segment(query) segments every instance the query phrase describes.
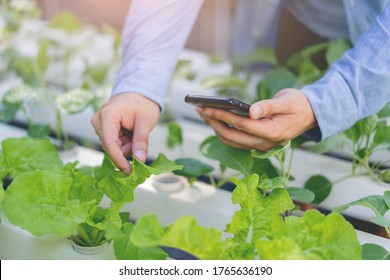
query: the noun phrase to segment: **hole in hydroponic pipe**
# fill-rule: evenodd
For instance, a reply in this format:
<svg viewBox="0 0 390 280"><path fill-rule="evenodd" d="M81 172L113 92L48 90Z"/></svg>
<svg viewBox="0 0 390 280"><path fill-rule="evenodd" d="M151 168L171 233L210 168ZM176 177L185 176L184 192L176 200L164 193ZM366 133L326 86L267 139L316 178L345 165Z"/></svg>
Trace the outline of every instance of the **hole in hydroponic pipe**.
<svg viewBox="0 0 390 280"><path fill-rule="evenodd" d="M196 257L186 252L176 248L174 248L162 246L161 248L168 254L170 258L177 260L199 260Z"/></svg>
<svg viewBox="0 0 390 280"><path fill-rule="evenodd" d="M12 182L12 178L8 177L7 177L3 179L3 188L5 191Z"/></svg>

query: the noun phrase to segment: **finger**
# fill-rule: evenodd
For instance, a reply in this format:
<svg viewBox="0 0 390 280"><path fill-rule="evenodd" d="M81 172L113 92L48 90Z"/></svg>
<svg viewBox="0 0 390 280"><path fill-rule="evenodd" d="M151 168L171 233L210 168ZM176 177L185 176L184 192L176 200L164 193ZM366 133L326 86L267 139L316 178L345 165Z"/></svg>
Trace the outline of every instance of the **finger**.
<svg viewBox="0 0 390 280"><path fill-rule="evenodd" d="M249 118L238 115L224 110L209 108L203 110L200 114L203 118L214 119L223 122L236 129L250 134L257 135L259 127L259 122L264 123L269 122L269 120L261 119L263 120L253 120Z"/></svg>
<svg viewBox="0 0 390 280"><path fill-rule="evenodd" d="M265 139L259 137L228 126L223 122L205 116L205 120L214 130L217 135L220 139L223 144L228 145L232 147L246 149L253 149L265 151L273 147L275 144Z"/></svg>
<svg viewBox="0 0 390 280"><path fill-rule="evenodd" d="M130 174L131 170L130 165L128 161L124 156L121 149L121 141L119 138L120 131L121 129L119 120L110 121L112 120L110 118L106 118L106 121L103 121L101 126L102 144L103 149L107 152L117 167L126 174Z"/></svg>
<svg viewBox="0 0 390 280"><path fill-rule="evenodd" d="M120 148L122 152L122 154L126 157L131 155L132 141L131 137L127 136L129 135L126 135L119 137L120 143Z"/></svg>
<svg viewBox="0 0 390 280"><path fill-rule="evenodd" d="M137 116L133 133L132 146L132 154L139 160L145 163L148 151L148 141L149 135L151 128L149 128L148 123L146 118L141 116Z"/></svg>
<svg viewBox="0 0 390 280"><path fill-rule="evenodd" d="M92 117L90 121L94 129L97 136L98 136L101 142L102 139L100 133L101 132L101 128L99 118L99 114L97 113L95 113Z"/></svg>
<svg viewBox="0 0 390 280"><path fill-rule="evenodd" d="M281 94L276 98L259 101L251 105L249 113L251 119L259 119L264 117L271 116L279 114L286 114L292 111L292 103L289 97L288 97Z"/></svg>

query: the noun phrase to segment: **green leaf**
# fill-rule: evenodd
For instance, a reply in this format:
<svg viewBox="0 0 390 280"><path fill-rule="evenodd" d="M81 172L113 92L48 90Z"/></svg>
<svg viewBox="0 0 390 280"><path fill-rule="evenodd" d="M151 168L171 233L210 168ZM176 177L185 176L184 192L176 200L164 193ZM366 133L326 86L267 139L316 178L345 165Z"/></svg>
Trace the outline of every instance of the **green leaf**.
<svg viewBox="0 0 390 280"><path fill-rule="evenodd" d="M13 121L14 120L17 113L21 107L21 104L17 103L17 104L7 102L4 100L3 100L0 106L0 121L9 122Z"/></svg>
<svg viewBox="0 0 390 280"><path fill-rule="evenodd" d="M273 189L268 196L265 197L258 189L260 183L258 174L252 174L239 180L233 177L231 181L237 185L232 194L232 203L240 205L241 209L235 212L231 221L226 227L227 232L234 234L234 239L240 242L244 242L244 244L249 237L251 243L252 242L267 235L271 228L271 220L276 219L281 219L281 213L294 208L294 205L286 190L282 188Z"/></svg>
<svg viewBox="0 0 390 280"><path fill-rule="evenodd" d="M215 169L213 167L207 164L205 164L198 160L191 158L180 158L174 161L176 162L176 163L183 166L183 169L174 171L175 174L178 175L188 177L198 177L211 172Z"/></svg>
<svg viewBox="0 0 390 280"><path fill-rule="evenodd" d="M385 191L383 197L386 204L389 209L390 207L390 191Z"/></svg>
<svg viewBox="0 0 390 280"><path fill-rule="evenodd" d="M390 102L388 102L377 114L379 118L385 118L390 117Z"/></svg>
<svg viewBox="0 0 390 280"><path fill-rule="evenodd" d="M76 15L68 11L63 11L59 13L58 13L53 17L50 20L48 24L49 27L52 28L64 30L64 31L73 33L78 31L81 30L83 24L82 23L76 16Z"/></svg>
<svg viewBox="0 0 390 280"><path fill-rule="evenodd" d="M344 131L344 134L351 140L355 143L357 143L359 139L363 134L363 126L362 121L358 121L350 128Z"/></svg>
<svg viewBox="0 0 390 280"><path fill-rule="evenodd" d="M305 143L312 141L312 140L308 138L303 135L300 135L295 138L291 140L291 149L295 149L301 146Z"/></svg>
<svg viewBox="0 0 390 280"><path fill-rule="evenodd" d="M269 178L271 179L276 177L279 176L279 173L276 167L271 163L270 159L266 158L268 159L253 158L253 167L251 171L248 173L255 173L259 175L260 176L265 175Z"/></svg>
<svg viewBox="0 0 390 280"><path fill-rule="evenodd" d="M387 145L390 146L390 126L388 126L386 121L381 121L383 122L378 122L378 125L375 133L373 142L377 144Z"/></svg>
<svg viewBox="0 0 390 280"><path fill-rule="evenodd" d="M45 97L43 93L37 89L31 86L25 84L21 84L12 88L5 92L3 99L5 102L13 104L26 104L32 106L39 104Z"/></svg>
<svg viewBox="0 0 390 280"><path fill-rule="evenodd" d="M195 218L191 216L182 216L176 221L168 226L165 231L163 237L160 241L160 245L180 249L191 254L199 259L208 260L225 259L225 253L228 243L221 241L222 231L212 228L205 228L199 225Z"/></svg>
<svg viewBox="0 0 390 280"><path fill-rule="evenodd" d="M87 108L93 100L94 96L93 92L79 88L76 88L63 94L58 95L56 99L57 106L60 111L67 114L75 114L81 112Z"/></svg>
<svg viewBox="0 0 390 280"><path fill-rule="evenodd" d="M322 42L317 44L311 45L300 51L299 53L302 57L309 58L314 55L318 53L327 48L329 43L327 42Z"/></svg>
<svg viewBox="0 0 390 280"><path fill-rule="evenodd" d="M378 216L371 218L371 221L376 224L380 226L390 228L390 219L384 217Z"/></svg>
<svg viewBox="0 0 390 280"><path fill-rule="evenodd" d="M98 184L98 188L102 190L113 202L130 202L134 200L134 191L137 186L143 183L153 174L158 175L163 173L170 172L183 168L174 162L167 159L163 154L159 154L158 158L149 166L146 165L137 159L133 157L132 166L132 171L129 176L125 176L122 172L117 170L111 159L106 155L101 168L97 172Z"/></svg>
<svg viewBox="0 0 390 280"><path fill-rule="evenodd" d="M282 144L275 147L268 151L264 151L252 150L251 153L252 156L255 157L259 158L264 159L268 158L272 156L278 156L291 146L291 141L290 141L286 144L282 145Z"/></svg>
<svg viewBox="0 0 390 280"><path fill-rule="evenodd" d="M295 259L304 259L345 260L361 259L361 246L357 237L355 229L339 213L332 213L326 216L315 210L309 210L304 213L303 217L287 216L284 221L279 219L273 220L272 231L268 235L269 240L263 239L258 239L255 243L257 251L261 259L276 259L280 260Z"/></svg>
<svg viewBox="0 0 390 280"><path fill-rule="evenodd" d="M114 251L115 255L118 260L164 260L168 257L167 253L158 247L143 248L139 247L131 242L130 237L132 231L134 227L134 225L130 223L124 223L122 226L122 233L115 237L114 242Z"/></svg>
<svg viewBox="0 0 390 280"><path fill-rule="evenodd" d="M208 158L216 160L220 162L224 166L238 171L246 175L250 173L253 168L254 160L249 150L234 148L225 145L215 136L211 136L203 141L200 146L200 150L202 154Z"/></svg>
<svg viewBox="0 0 390 280"><path fill-rule="evenodd" d="M373 132L374 132L378 124L378 116L375 114L372 115L362 120L361 121L363 125L363 131L365 135L369 135Z"/></svg>
<svg viewBox="0 0 390 280"><path fill-rule="evenodd" d="M7 166L6 165L4 159L4 155L2 151L0 149L0 182L2 182L2 181L8 174Z"/></svg>
<svg viewBox="0 0 390 280"><path fill-rule="evenodd" d="M307 149L313 152L321 154L326 153L332 151L343 150L345 146L346 147L348 143L348 139L342 134L337 134L322 141L308 146Z"/></svg>
<svg viewBox="0 0 390 280"><path fill-rule="evenodd" d="M102 208L96 205L96 202L92 210L90 212L85 223L89 226L105 232L109 227L112 231L114 226L118 230L121 228L122 222L121 218L119 214L120 209L124 204L120 204L112 203L110 208ZM97 239L93 235L91 239ZM97 232L94 229L93 232Z"/></svg>
<svg viewBox="0 0 390 280"><path fill-rule="evenodd" d="M212 54L208 54L208 62L212 64L218 64L224 62L226 59L225 55L217 53L210 53Z"/></svg>
<svg viewBox="0 0 390 280"><path fill-rule="evenodd" d="M49 63L48 50L48 46L49 46L48 42L44 40L45 41L41 41L40 44L39 50L36 58L36 62L40 72L43 75L46 71L48 67Z"/></svg>
<svg viewBox="0 0 390 280"><path fill-rule="evenodd" d="M384 170L380 172L380 178L383 182L390 183L390 169L386 169L388 170Z"/></svg>
<svg viewBox="0 0 390 280"><path fill-rule="evenodd" d="M268 179L262 179L258 187L263 190L270 190L278 188L285 188L287 185L288 184L285 178L281 177L274 177L276 178Z"/></svg>
<svg viewBox="0 0 390 280"><path fill-rule="evenodd" d="M28 136L38 138L49 136L51 129L50 125L46 124L30 124L28 127L27 134L28 132Z"/></svg>
<svg viewBox="0 0 390 280"><path fill-rule="evenodd" d="M99 63L101 64L96 64L85 69L83 73L84 78L88 77L92 79L95 83L99 85L103 85L106 79L109 69L110 66L111 65Z"/></svg>
<svg viewBox="0 0 390 280"><path fill-rule="evenodd" d="M209 88L214 88L221 87L225 88L229 87L236 88L242 90L246 89L247 85L247 81L241 79L235 76L227 75L214 75L207 77L201 81L200 86L201 84L201 87L206 89Z"/></svg>
<svg viewBox="0 0 390 280"><path fill-rule="evenodd" d="M362 259L365 260L390 260L390 252L389 252L384 248L376 244L368 243L362 245Z"/></svg>
<svg viewBox="0 0 390 280"><path fill-rule="evenodd" d="M3 186L3 182L4 181L0 180L0 204L4 198L4 194L5 194Z"/></svg>
<svg viewBox="0 0 390 280"><path fill-rule="evenodd" d="M61 169L63 165L61 160L55 147L48 139L24 137L22 138L8 138L2 141L2 147L4 155L4 162L12 177L14 178L20 174L25 172L39 170L51 170L55 171Z"/></svg>
<svg viewBox="0 0 390 280"><path fill-rule="evenodd" d="M315 198L315 194L311 191L307 189L303 188L295 187L288 187L287 192L288 190L288 192L292 198L298 200L298 201L308 203L313 202L313 201Z"/></svg>
<svg viewBox="0 0 390 280"><path fill-rule="evenodd" d="M327 50L325 55L328 65L331 65L342 56L345 52L351 48L350 44L347 40L343 39L337 39L339 40L334 40L330 42L329 42Z"/></svg>
<svg viewBox="0 0 390 280"><path fill-rule="evenodd" d="M164 230L157 220L156 214L150 214L140 218L136 223L131 233L130 237L130 241L138 246L144 248L158 246L160 241L164 234Z"/></svg>
<svg viewBox="0 0 390 280"><path fill-rule="evenodd" d="M267 89L268 96L261 94L262 99L269 98L273 97L276 93L283 89L287 88L291 88L295 86L296 84L296 79L294 75L288 70L283 68L279 68L281 69L277 69L268 71L260 83ZM260 97L259 95L258 93L258 97Z"/></svg>
<svg viewBox="0 0 390 280"><path fill-rule="evenodd" d="M165 173L170 172L177 170L181 170L183 168L182 166L175 163L175 162L168 159L167 158L164 154L160 153L155 161L153 161L150 165L151 170L152 174L157 175ZM146 165L143 166L146 167Z"/></svg>
<svg viewBox="0 0 390 280"><path fill-rule="evenodd" d="M320 69L309 59L307 59L302 61L300 65L299 65L297 78L299 86L300 85L305 85L313 82L317 80L321 77L322 73Z"/></svg>
<svg viewBox="0 0 390 280"><path fill-rule="evenodd" d="M340 212L341 212L352 206L364 206L369 208L374 211L375 215L378 216L384 216L385 213L389 210L389 206L386 203L383 196L377 195L371 195L352 202L334 208L333 211Z"/></svg>
<svg viewBox="0 0 390 280"><path fill-rule="evenodd" d="M183 144L183 140L182 131L180 124L175 121L172 121L168 123L168 130L167 147L170 148L174 148L175 146L179 146Z"/></svg>
<svg viewBox="0 0 390 280"><path fill-rule="evenodd" d="M10 63L10 69L14 70L17 74L18 76L22 77L23 81L24 82L28 84L37 84L40 77L37 77L37 76L34 70L35 59L17 56L18 57L13 58L11 62Z"/></svg>
<svg viewBox="0 0 390 280"><path fill-rule="evenodd" d="M274 49L272 48L260 48L246 54L237 55L232 58L233 63L242 64L240 65L245 65L257 63L265 63L274 66L276 66L278 63L277 57Z"/></svg>
<svg viewBox="0 0 390 280"><path fill-rule="evenodd" d="M78 200L70 199L68 197L70 189L72 183L72 179L64 175L48 171L37 171L22 174L15 178L9 186L5 197L3 201L3 210L7 217L12 223L25 229L35 235L40 236L47 234L54 234L60 236L68 236L76 230L78 224L85 221L92 203L82 203Z"/></svg>
<svg viewBox="0 0 390 280"><path fill-rule="evenodd" d="M196 76L196 73L193 71L192 66L192 61L190 60L182 60L182 59L177 62L174 72L173 76L173 80L174 79L184 78L188 80L194 80Z"/></svg>
<svg viewBox="0 0 390 280"><path fill-rule="evenodd" d="M66 164L62 170L62 173L73 179L69 193L69 199L77 199L81 202L95 201L98 205L102 199L103 195L101 191L97 189L96 183L96 179L89 175L84 174L76 168L77 162L71 163Z"/></svg>
<svg viewBox="0 0 390 280"><path fill-rule="evenodd" d="M325 177L321 175L314 175L309 178L305 183L304 188L314 193L315 194L315 198L312 203L318 204L325 200L329 195L331 191L332 187L332 183Z"/></svg>

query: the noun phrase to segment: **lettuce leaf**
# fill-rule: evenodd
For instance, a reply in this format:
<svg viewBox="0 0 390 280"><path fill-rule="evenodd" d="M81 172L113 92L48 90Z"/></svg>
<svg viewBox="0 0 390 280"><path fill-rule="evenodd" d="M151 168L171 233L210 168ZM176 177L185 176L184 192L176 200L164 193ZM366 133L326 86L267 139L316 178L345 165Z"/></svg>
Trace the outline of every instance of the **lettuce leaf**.
<svg viewBox="0 0 390 280"><path fill-rule="evenodd" d="M254 241L267 235L271 229L271 223L272 219L281 219L280 214L286 211L294 208L294 204L291 199L286 189L282 188L273 189L268 196L267 196L259 191L260 179L256 173L239 180L235 178L230 179L237 185L232 194L232 203L241 205L241 209L235 212L230 223L226 227L227 232L234 234L234 239L238 242L248 242L253 244Z"/></svg>
<svg viewBox="0 0 390 280"><path fill-rule="evenodd" d="M0 181L1 183L3 179L8 175L8 171L6 165L5 166L4 156L3 152L0 151Z"/></svg>
<svg viewBox="0 0 390 280"><path fill-rule="evenodd" d="M35 235L40 236L51 233L60 236L68 236L74 232L78 224L85 221L91 208L95 201L87 202L81 202L76 199L69 199L70 190L73 180L65 175L48 171L36 171L21 174L15 178L8 188L6 194L2 203L4 212L9 220L14 224L23 228Z"/></svg>
<svg viewBox="0 0 390 280"><path fill-rule="evenodd" d="M205 228L199 225L195 218L191 216L185 216L181 217L176 221L169 225L164 229L158 222L155 214L151 214L143 217L137 221L129 238L132 243L143 248L152 248L156 246L161 246L179 249L188 253L200 259L207 259L211 260L216 259L227 259L228 256L226 255L227 249L231 244L228 242L221 240L222 235L222 231L211 228Z"/></svg>
<svg viewBox="0 0 390 280"><path fill-rule="evenodd" d="M103 193L97 188L97 184L96 180L93 176L84 174L78 169L76 168L78 161L73 163L68 163L62 168L62 173L73 179L69 192L68 199L77 199L81 202L85 202L95 200L98 205L103 198Z"/></svg>
<svg viewBox="0 0 390 280"><path fill-rule="evenodd" d="M304 213L303 218L292 216L286 217L284 221L279 219L272 220L272 230L267 237L270 240L260 239L255 242L256 249L261 259L318 259L337 260L346 259L350 260L355 259L360 259L362 248L359 242L355 231L351 224L346 221L343 216L337 213L332 213L326 216L315 210L309 210Z"/></svg>
<svg viewBox="0 0 390 280"><path fill-rule="evenodd" d="M135 158L133 158L132 167L132 171L128 177L117 169L110 159L106 156L100 170L98 170L98 178L102 178L98 183L98 188L102 190L113 202L130 202L134 200L134 191L137 186L143 183L153 174L157 175L168 172L181 169L183 167L167 159L163 154L159 154L158 158L149 166Z"/></svg>
<svg viewBox="0 0 390 280"><path fill-rule="evenodd" d="M4 182L0 181L0 204L4 198L4 194L3 183Z"/></svg>
<svg viewBox="0 0 390 280"><path fill-rule="evenodd" d="M183 216L167 227L159 243L162 246L177 248L189 253L198 258L204 260L221 260L229 258L226 253L230 243L221 240L222 235L222 231L212 228L205 228L199 225L195 218L192 216Z"/></svg>
<svg viewBox="0 0 390 280"><path fill-rule="evenodd" d="M114 241L114 252L117 259L122 260L163 260L167 258L168 254L164 250L157 246L147 247L140 247L133 243L130 237L134 228L134 224L126 222L122 226L121 232L116 234Z"/></svg>
<svg viewBox="0 0 390 280"><path fill-rule="evenodd" d="M47 139L41 139L26 137L21 138L9 138L2 141L2 147L4 155L4 162L10 174L13 178L25 172L37 170L49 170L56 171L62 168L63 164L54 145Z"/></svg>

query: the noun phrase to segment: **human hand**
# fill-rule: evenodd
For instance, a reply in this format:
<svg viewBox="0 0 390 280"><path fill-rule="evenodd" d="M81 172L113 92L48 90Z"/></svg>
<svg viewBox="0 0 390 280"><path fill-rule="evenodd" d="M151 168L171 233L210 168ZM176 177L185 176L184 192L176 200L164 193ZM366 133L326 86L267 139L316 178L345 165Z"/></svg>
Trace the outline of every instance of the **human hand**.
<svg viewBox="0 0 390 280"><path fill-rule="evenodd" d="M316 120L310 104L303 92L297 89L285 89L280 91L271 99L259 101L251 105L249 113L250 118L241 116L225 110L210 108L196 108L196 110L203 120L212 127L223 144L238 148L266 151L281 143L291 139L316 126Z"/></svg>
<svg viewBox="0 0 390 280"><path fill-rule="evenodd" d="M130 174L131 168L129 163L125 156L133 155L138 159L144 162L146 160L148 149L148 138L151 131L156 125L160 115L160 108L157 103L139 94L133 93L122 93L112 97L92 118L91 122L95 130L101 141L103 149L109 154L116 166L126 174Z"/></svg>

